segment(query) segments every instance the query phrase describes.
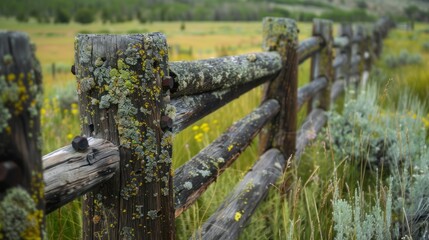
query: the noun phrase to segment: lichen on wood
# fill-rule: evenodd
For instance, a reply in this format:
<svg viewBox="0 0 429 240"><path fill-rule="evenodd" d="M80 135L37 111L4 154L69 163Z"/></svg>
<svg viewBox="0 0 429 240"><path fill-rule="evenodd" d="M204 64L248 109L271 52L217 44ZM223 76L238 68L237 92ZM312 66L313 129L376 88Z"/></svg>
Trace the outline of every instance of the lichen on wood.
<svg viewBox="0 0 429 240"><path fill-rule="evenodd" d="M4 234L6 239L38 239L43 238L44 208L44 187L41 162L40 109L42 102L42 82L40 65L35 57L34 48L26 34L17 32L0 31L0 154L2 173L5 178L0 184L0 198L1 204L0 215L0 235Z"/></svg>
<svg viewBox="0 0 429 240"><path fill-rule="evenodd" d="M272 117L276 115L280 108L277 100L267 100L258 108L239 121L233 124L226 132L221 135L213 142L190 160L175 171L174 182L175 201L176 217L191 205L205 190L244 150L251 142L253 138Z"/></svg>
<svg viewBox="0 0 429 240"><path fill-rule="evenodd" d="M295 153L295 144L297 115L298 67L299 56L297 51L299 46L298 43L298 27L293 19L268 17L263 19L262 34L263 32L263 42L262 46L265 51L276 51L282 56L282 69L276 79L270 82L265 86L264 101L268 99L275 99L279 102L281 111L264 129L260 135L260 142L259 151L261 154L271 148L277 148L288 158Z"/></svg>
<svg viewBox="0 0 429 240"><path fill-rule="evenodd" d="M234 87L248 82L266 78L271 78L278 73L281 68L281 60L280 55L274 52L266 53L253 53L244 55L232 56L211 59L191 61L187 61L171 62L169 65L171 73L174 78L176 86L172 96L173 98L178 96L189 95Z"/></svg>
<svg viewBox="0 0 429 240"><path fill-rule="evenodd" d="M319 19L313 19L313 36L319 36L323 38L324 44L323 49L312 57L311 68L310 81L314 80L321 77L325 77L328 83L325 89L317 96L313 98L309 104L308 111L310 112L312 108L320 108L328 110L330 106L330 101L331 85L334 79L333 58L333 22L329 20Z"/></svg>
<svg viewBox="0 0 429 240"><path fill-rule="evenodd" d="M200 119L220 108L226 104L239 97L243 94L267 81L274 79L276 75L268 79L258 79L232 88L188 96L184 96L171 100L171 108L174 108L175 116L173 126L173 130L176 134Z"/></svg>
<svg viewBox="0 0 429 240"><path fill-rule="evenodd" d="M142 239L159 237L167 239L174 235L174 216L172 212L172 198L170 168L171 164L171 149L172 135L169 129L161 129L160 122L161 116L167 112L172 115L172 110L167 101L168 92L163 91L161 84L163 78L168 75L168 53L165 37L159 33L120 35L78 35L76 42L75 64L82 122L83 133L87 136L107 139L119 147L120 166L113 178L86 196L84 203L84 239L92 239L98 236L115 238ZM93 222L94 216L98 216L101 221Z"/></svg>
<svg viewBox="0 0 429 240"><path fill-rule="evenodd" d="M275 149L271 149L264 153L243 179L228 196L225 200L203 225L201 228L196 230L193 237L200 239L214 240L221 239L237 239L251 217L253 213L259 204L265 197L268 193L269 188L275 184L278 178L282 176L286 164L286 160L279 150Z"/></svg>

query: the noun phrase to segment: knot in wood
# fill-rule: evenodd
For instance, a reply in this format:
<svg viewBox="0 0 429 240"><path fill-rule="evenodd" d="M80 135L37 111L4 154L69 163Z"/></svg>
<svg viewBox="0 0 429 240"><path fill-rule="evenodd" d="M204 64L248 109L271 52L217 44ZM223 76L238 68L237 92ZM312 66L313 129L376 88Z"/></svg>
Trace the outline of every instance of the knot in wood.
<svg viewBox="0 0 429 240"><path fill-rule="evenodd" d="M162 79L162 89L165 91L172 89L174 86L174 80L171 76L167 76Z"/></svg>
<svg viewBox="0 0 429 240"><path fill-rule="evenodd" d="M76 75L75 66L76 65L72 65L71 68L71 73L74 75Z"/></svg>
<svg viewBox="0 0 429 240"><path fill-rule="evenodd" d="M87 138L79 136L76 136L72 141L72 147L77 151L81 152L86 150L89 146Z"/></svg>
<svg viewBox="0 0 429 240"><path fill-rule="evenodd" d="M19 167L15 162L11 161L0 162L0 189L6 189L17 185L21 182L22 178L22 176L21 171Z"/></svg>
<svg viewBox="0 0 429 240"><path fill-rule="evenodd" d="M161 119L160 123L161 129L165 130L166 129L171 129L173 125L173 121L170 117L165 115L166 116L162 116Z"/></svg>

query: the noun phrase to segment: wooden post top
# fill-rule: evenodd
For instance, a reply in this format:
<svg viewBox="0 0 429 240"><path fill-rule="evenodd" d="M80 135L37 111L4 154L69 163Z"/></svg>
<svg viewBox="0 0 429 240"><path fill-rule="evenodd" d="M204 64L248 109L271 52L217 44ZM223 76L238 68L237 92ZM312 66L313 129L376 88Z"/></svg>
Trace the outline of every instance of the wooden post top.
<svg viewBox="0 0 429 240"><path fill-rule="evenodd" d="M313 36L319 36L323 38L325 42L325 44L327 43L332 45L332 39L333 39L332 35L333 27L333 23L331 20L321 19L314 19L313 22Z"/></svg>
<svg viewBox="0 0 429 240"><path fill-rule="evenodd" d="M291 44L298 47L298 36L299 30L295 20L287 18L265 17L263 20L263 25L262 30L263 40L262 47L264 51L278 51L282 56L286 56L285 48L286 50L286 44Z"/></svg>
<svg viewBox="0 0 429 240"><path fill-rule="evenodd" d="M351 24L349 23L341 23L338 33L339 36L343 36L348 38L351 39L352 39L353 35L353 28Z"/></svg>

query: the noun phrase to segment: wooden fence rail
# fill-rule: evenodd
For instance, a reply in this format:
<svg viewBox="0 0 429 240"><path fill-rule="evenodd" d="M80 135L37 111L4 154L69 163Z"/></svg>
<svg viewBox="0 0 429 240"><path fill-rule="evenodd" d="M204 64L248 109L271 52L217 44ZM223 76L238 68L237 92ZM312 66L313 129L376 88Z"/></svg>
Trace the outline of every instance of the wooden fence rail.
<svg viewBox="0 0 429 240"><path fill-rule="evenodd" d="M351 24L341 24L337 37L333 37L333 22L315 18L311 37L299 43L297 25L293 19L267 17L263 21L263 52L204 60L169 62L165 36L159 33L127 35L78 35L76 40L74 71L76 75L83 137L74 140L73 146L66 146L44 156L40 165L38 95L41 91L41 76L25 36L18 33L0 32L0 140L0 199L3 205L15 192L32 200L31 207L26 207L27 213L36 219L35 226L25 226L15 229L9 228L10 218L0 219L0 233L10 239L30 229L38 229L37 235L42 236L44 204L48 213L83 195L83 239L175 239L174 219L195 202L198 198L238 157L259 133L260 143L260 158L212 216L192 236L203 239L236 239L258 205L285 170L288 161L300 158L306 145L313 140L328 119L326 112L345 88L366 80L375 58L380 56L383 39L394 25L388 18L382 18L369 28L358 25L354 30ZM260 106L236 123L200 152L174 172L171 168L172 137L198 120L252 89L264 83L264 96ZM311 71L309 83L298 89L298 66L311 58ZM308 102L308 114L301 127L297 128L297 112ZM10 211L10 216L17 217L24 205ZM15 96L9 93L16 88Z"/></svg>

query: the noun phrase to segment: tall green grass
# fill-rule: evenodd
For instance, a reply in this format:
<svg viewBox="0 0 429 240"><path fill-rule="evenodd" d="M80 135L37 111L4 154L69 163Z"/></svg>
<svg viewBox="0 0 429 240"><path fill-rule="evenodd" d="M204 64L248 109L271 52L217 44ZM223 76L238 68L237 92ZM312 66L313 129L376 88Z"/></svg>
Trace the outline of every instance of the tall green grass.
<svg viewBox="0 0 429 240"><path fill-rule="evenodd" d="M353 206L358 206L354 202L356 198L372 203L362 207L362 212L373 208L378 201L381 205L381 210L385 207L389 184L382 182L363 165L347 157L339 158L332 148L332 138L322 137L316 140L306 150L298 164L291 164L283 178L279 182L287 179L291 184L287 192L281 191L279 186L273 186L266 200L257 210L242 235L240 239L333 239L336 235L333 213L334 208L333 201L342 199ZM233 123L248 113L260 103L262 88L257 88L212 114L175 136L173 152L173 167L176 168L188 160L213 140ZM216 209L228 193L258 158L257 138L242 155L197 201L192 207L176 219L177 239L188 239L192 234ZM62 100L67 95L73 95L76 88L72 80L67 84L51 82L51 85L45 87L45 103L42 111L44 154L70 143L71 138L80 133L78 115L75 104ZM428 56L425 52L422 65L408 66L398 69L389 69L381 60L377 65L380 73L387 78L372 79L383 83L380 92L382 105L387 107L388 103L398 102L400 93L406 86L411 89L412 94L419 96L423 102L427 97L427 78ZM46 220L48 239L81 239L81 217L80 202L77 200L50 214ZM395 30L385 42L384 53L398 53L397 49L407 49L411 52L419 52L414 41L428 41L427 36L420 32L414 33L407 33ZM300 86L309 80L309 62L299 69ZM426 109L421 115L421 121L429 126L429 116ZM300 113L300 122L306 116L304 108ZM331 130L328 126L322 136L328 136ZM376 188L381 192L377 199ZM60 85L62 90L58 92Z"/></svg>

